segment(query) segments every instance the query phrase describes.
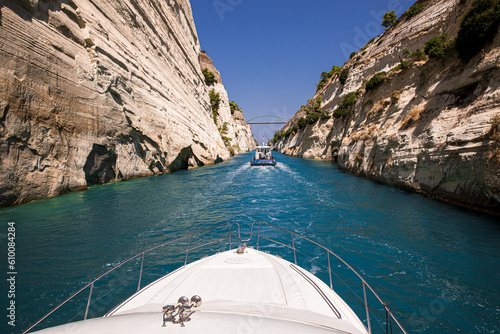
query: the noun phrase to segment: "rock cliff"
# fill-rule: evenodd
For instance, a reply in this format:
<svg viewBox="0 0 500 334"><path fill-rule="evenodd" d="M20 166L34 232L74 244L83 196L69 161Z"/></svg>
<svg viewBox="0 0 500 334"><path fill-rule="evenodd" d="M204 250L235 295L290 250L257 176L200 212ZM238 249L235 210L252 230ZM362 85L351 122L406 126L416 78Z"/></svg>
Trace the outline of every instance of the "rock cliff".
<svg viewBox="0 0 500 334"><path fill-rule="evenodd" d="M216 119L216 123L226 146L232 155L242 152L247 152L253 149L255 145L255 141L251 131L251 126L246 123L243 112L233 101L233 108L230 107L230 103L227 92L223 84L221 76L219 72L214 66L212 60L204 53L200 53L200 63L202 70L205 69L214 74L215 79L215 83L209 86L209 89L213 89L216 94L219 94L220 101Z"/></svg>
<svg viewBox="0 0 500 334"><path fill-rule="evenodd" d="M455 204L500 215L500 37L497 26L495 38L469 60L463 60L452 47L445 48L445 55L440 57L426 57L422 51L426 42L437 36L444 36L452 46L460 28L463 16L471 6L471 1L449 0L419 1L411 8L421 10L415 15L403 14L399 23L369 42L328 79L326 83L274 138L274 149L293 156L337 161L339 168L382 183L411 190ZM316 118L310 116L317 100L319 109Z"/></svg>
<svg viewBox="0 0 500 334"><path fill-rule="evenodd" d="M200 47L189 1L182 0L149 1L139 0L3 0L0 4L0 206L21 203L34 198L59 194L71 190L85 189L89 185L195 167L229 158L230 153L212 115L209 94L210 88L205 83L200 62ZM220 116L239 140L233 144L243 151L251 148L245 144L253 140L242 116L237 120L221 110ZM221 82L216 88L227 97Z"/></svg>

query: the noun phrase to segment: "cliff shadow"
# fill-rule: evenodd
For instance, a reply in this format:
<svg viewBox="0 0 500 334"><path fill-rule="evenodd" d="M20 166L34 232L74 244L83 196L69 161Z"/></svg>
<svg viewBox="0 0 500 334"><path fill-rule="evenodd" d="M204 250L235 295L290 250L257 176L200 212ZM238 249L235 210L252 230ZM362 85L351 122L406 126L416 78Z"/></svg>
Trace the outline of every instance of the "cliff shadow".
<svg viewBox="0 0 500 334"><path fill-rule="evenodd" d="M88 185L95 184L101 184L108 183L116 178L115 168L116 170L117 154L112 148L109 149L105 146L94 143L92 149L87 158L87 160L83 168L84 169L86 181Z"/></svg>
<svg viewBox="0 0 500 334"><path fill-rule="evenodd" d="M1 24L1 11L3 7L7 7L17 14L21 18L26 21L32 21L33 18L42 20L48 23L49 19L49 12L63 11L70 16L74 16L73 13L64 10L62 4L68 5L75 10L79 7L71 0L3 0L1 5L0 3L0 26Z"/></svg>

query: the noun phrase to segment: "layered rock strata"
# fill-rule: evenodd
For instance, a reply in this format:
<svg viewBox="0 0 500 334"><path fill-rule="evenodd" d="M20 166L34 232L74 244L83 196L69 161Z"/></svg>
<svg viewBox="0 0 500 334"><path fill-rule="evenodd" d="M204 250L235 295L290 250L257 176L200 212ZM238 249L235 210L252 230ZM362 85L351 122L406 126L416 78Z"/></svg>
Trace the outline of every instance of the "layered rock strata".
<svg viewBox="0 0 500 334"><path fill-rule="evenodd" d="M59 194L71 190L85 189L88 185L190 168L229 158L230 154L212 116L209 95L199 63L200 47L189 2L185 0L152 1L136 0L4 0L0 4L0 202L2 206L21 203L34 198ZM243 141L251 137L249 132L238 131ZM245 126L237 122L236 128ZM242 150L249 148L240 144Z"/></svg>
<svg viewBox="0 0 500 334"><path fill-rule="evenodd" d="M278 140L273 148L293 156L337 161L339 168L382 183L407 189L463 206L500 215L500 34L479 53L468 62L461 61L455 51L451 51L442 59L427 59L411 62L406 69L400 65L406 51L415 52L433 37L447 32L451 38L456 36L462 16L470 3L457 0L419 1L427 4L422 12L401 22L370 42L353 56L342 68L350 68L348 78L343 85L336 74L311 100L315 101L321 95L323 112L331 116L338 110L348 93L357 92L355 104L348 108L349 115L319 120ZM366 90L365 84L373 75L382 71L388 74L382 86ZM306 113L302 108L282 130L292 129Z"/></svg>
<svg viewBox="0 0 500 334"><path fill-rule="evenodd" d="M209 87L209 89L213 89L215 93L219 94L220 101L216 119L216 123L226 146L229 150L231 154L235 154L252 150L255 145L255 141L251 131L251 126L247 124L242 110L238 108L231 110L229 97L224 85L223 86L222 78L219 72L215 67L212 61L205 53L200 53L200 65L202 70L206 68L210 72L214 74L216 82Z"/></svg>

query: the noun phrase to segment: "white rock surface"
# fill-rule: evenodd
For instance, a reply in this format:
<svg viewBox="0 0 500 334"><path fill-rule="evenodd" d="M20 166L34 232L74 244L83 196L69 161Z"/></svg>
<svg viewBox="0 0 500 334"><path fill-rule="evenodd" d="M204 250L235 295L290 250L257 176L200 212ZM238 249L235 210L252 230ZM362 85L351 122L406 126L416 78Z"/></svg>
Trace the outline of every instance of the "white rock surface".
<svg viewBox="0 0 500 334"><path fill-rule="evenodd" d="M0 137L0 205L18 204L34 198L59 194L68 190L85 189L90 183L101 183L194 167L229 158L230 154L213 120L208 93L210 88L205 85L199 62L200 48L189 1L183 0L150 1L140 0L21 0L3 0L0 4ZM233 125L228 117L228 122L240 132L241 142L250 141L251 134L240 129L246 128L243 122ZM239 148L243 151L250 147L241 144Z"/></svg>
<svg viewBox="0 0 500 334"><path fill-rule="evenodd" d="M456 53L449 54L446 59L416 62L404 71L392 71L400 62L400 56L406 46L413 52L434 36L447 32L454 37L458 30L461 18L467 7L459 4L459 0L434 0L418 15L402 22L371 42L344 65L351 68L348 79L343 86L335 75L326 86L314 96L313 101L321 93L323 100L322 108L330 114L339 106L346 94L362 88L364 80L381 71L389 72L388 79L383 85L372 91L359 90L355 105L347 118L333 118L310 125L296 134L277 142L274 148L292 156L337 161L339 168L383 183L400 187L464 206L500 215L500 152L498 138L500 130L492 118L500 116L500 33L483 51L466 64L460 61ZM297 114L283 129L290 129L303 115ZM391 102L391 96L399 98Z"/></svg>
<svg viewBox="0 0 500 334"><path fill-rule="evenodd" d="M237 154L241 152L247 152L253 149L255 145L255 141L251 131L251 126L245 122L245 118L243 112L240 110L236 110L232 115L231 113L228 94L223 84L221 76L219 72L214 66L212 61L206 54L202 53L200 55L200 65L202 70L206 68L215 75L217 82L209 87L208 89L213 89L220 97L220 101L217 120L217 124L226 145L230 151L231 154Z"/></svg>

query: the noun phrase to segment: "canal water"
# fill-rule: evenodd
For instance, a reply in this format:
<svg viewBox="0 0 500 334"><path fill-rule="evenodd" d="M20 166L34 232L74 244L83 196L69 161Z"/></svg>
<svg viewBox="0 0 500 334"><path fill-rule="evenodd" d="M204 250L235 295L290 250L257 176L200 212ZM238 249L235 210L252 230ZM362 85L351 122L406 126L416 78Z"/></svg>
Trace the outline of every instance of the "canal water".
<svg viewBox="0 0 500 334"><path fill-rule="evenodd" d="M437 201L375 183L340 171L330 162L296 159L276 153L277 167L250 167L250 153L241 155L226 162L193 170L91 187L88 191L73 193L0 210L0 244L4 258L2 270L0 333L19 333L81 287L120 262L144 250L182 235L226 222L238 222L244 234L250 234L250 224L255 221L265 222L296 232L329 248L353 266L381 296L408 331L412 333L500 333L500 222L498 218L462 209ZM100 316L136 289L139 262L134 260L96 285L88 316ZM177 250L163 254L154 250L143 265L151 270L142 279L144 285L182 264L185 258L182 241ZM298 237L295 242L299 264L329 283L325 252ZM82 318L89 292L88 288L36 328ZM9 222L15 222L15 297L9 297L7 241ZM341 293L349 292L344 283L356 279L351 277L342 278L344 269L332 262L333 271L341 277L334 276L333 286ZM385 330L385 315L381 314L373 321L374 332ZM9 304L15 300L15 327L8 325ZM210 255L219 246L215 245L193 252L193 256ZM290 256L290 249L271 248L263 242L261 247ZM289 241L290 234L276 230L273 236ZM109 294L99 290L99 285L116 287ZM353 307L364 320L364 309L359 305ZM359 303L358 297L346 297L347 302ZM353 289L353 296L362 295L362 291Z"/></svg>

